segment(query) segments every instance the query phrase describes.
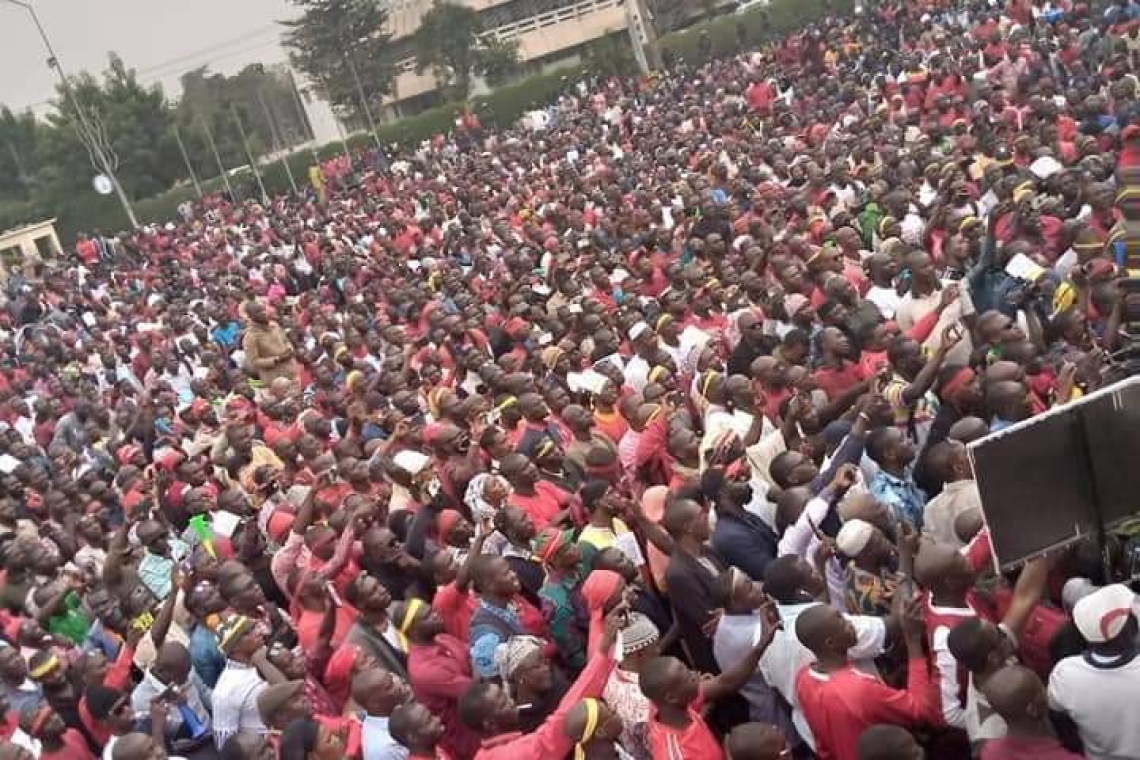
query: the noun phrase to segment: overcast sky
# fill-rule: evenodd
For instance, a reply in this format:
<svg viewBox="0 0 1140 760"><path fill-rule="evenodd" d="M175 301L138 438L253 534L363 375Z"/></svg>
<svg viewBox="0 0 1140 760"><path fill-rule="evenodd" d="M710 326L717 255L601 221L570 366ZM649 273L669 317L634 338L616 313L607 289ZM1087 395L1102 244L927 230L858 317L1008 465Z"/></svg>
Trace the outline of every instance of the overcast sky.
<svg viewBox="0 0 1140 760"><path fill-rule="evenodd" d="M67 73L72 74L80 70L103 71L109 50L117 52L129 67L135 68L144 83L160 82L169 96L177 97L179 74L206 63L214 71L230 74L252 62L274 63L286 60L279 43L280 27L275 23L295 12L287 0L31 0ZM55 74L46 67L47 56L27 10L0 0L0 102L16 109L32 106L41 113L43 103L54 95Z"/></svg>

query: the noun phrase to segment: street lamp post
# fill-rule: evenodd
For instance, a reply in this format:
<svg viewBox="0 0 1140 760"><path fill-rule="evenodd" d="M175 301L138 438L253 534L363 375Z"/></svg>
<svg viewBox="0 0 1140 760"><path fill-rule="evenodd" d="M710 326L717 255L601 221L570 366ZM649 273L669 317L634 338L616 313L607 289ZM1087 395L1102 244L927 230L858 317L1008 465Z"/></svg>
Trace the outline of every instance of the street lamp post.
<svg viewBox="0 0 1140 760"><path fill-rule="evenodd" d="M132 227L137 229L139 225L130 202L115 173L114 166L117 160L105 140L101 126L93 125L72 90L67 76L33 5L25 0L0 0L9 4L22 8L29 13L49 56L48 64L59 76L65 97L75 112L76 132L88 151L90 158L96 169L109 178L115 192Z"/></svg>

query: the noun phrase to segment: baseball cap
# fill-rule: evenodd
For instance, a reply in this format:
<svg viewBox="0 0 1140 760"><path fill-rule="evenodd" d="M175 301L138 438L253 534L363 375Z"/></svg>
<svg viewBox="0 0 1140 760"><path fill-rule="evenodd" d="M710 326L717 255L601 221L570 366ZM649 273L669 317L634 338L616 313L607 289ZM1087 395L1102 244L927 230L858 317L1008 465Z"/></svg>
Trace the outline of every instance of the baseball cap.
<svg viewBox="0 0 1140 760"><path fill-rule="evenodd" d="M1133 614L1133 605L1136 601L1135 594L1124 584L1114 584L1100 589L1077 601L1073 608L1073 619L1082 636L1089 642L1095 644L1108 642L1120 634Z"/></svg>

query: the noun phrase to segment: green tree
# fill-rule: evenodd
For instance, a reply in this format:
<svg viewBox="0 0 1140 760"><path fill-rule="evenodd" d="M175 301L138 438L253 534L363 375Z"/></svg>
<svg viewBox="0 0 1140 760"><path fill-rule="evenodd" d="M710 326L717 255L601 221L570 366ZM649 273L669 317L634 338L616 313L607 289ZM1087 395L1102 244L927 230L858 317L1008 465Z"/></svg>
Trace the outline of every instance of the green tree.
<svg viewBox="0 0 1140 760"><path fill-rule="evenodd" d="M383 96L390 93L394 78L393 64L384 49L390 37L384 30L388 12L375 0L291 0L303 12L299 18L281 23L286 29L284 40L292 65L304 73L341 116L363 121L364 114L360 94L362 90L368 109L374 109Z"/></svg>
<svg viewBox="0 0 1140 760"><path fill-rule="evenodd" d="M119 57L113 53L109 55L109 65L100 79L85 71L70 79L72 101L59 85L53 111L49 115L37 152L41 167L37 174L37 189L51 199L63 199L80 187L90 191L90 180L97 171L92 165L88 149L80 139L75 128L77 116L72 102L80 103L88 122L95 126L114 157L113 166L125 191L132 198L144 198L167 189L184 174L172 135L173 113L160 86L145 87L139 82L133 69L129 69Z"/></svg>
<svg viewBox="0 0 1140 760"><path fill-rule="evenodd" d="M36 153L41 127L30 110L17 114L4 105L0 109L0 197L7 201L18 200L22 201L27 200L33 186L33 179L37 168Z"/></svg>
<svg viewBox="0 0 1140 760"><path fill-rule="evenodd" d="M637 64L631 46L628 34L624 30L607 34L591 43L587 48L583 57L583 63L593 74L606 77L627 75L630 71L636 71Z"/></svg>
<svg viewBox="0 0 1140 760"><path fill-rule="evenodd" d="M518 59L517 44L512 41L502 41L490 36L479 37L485 30L479 13L472 8L438 0L423 17L413 39L418 72L431 69L438 85L449 99L466 100L470 92L472 81L475 76L485 76L491 84L502 83L516 68Z"/></svg>
<svg viewBox="0 0 1140 760"><path fill-rule="evenodd" d="M212 177L218 173L217 165L203 129L203 123L212 133L224 166L229 170L247 163L238 128L232 114L236 109L249 136L253 154L258 157L274 149L289 147L310 139L310 127L299 111L291 81L285 72L259 64L251 64L232 76L208 73L205 67L188 72L181 77L182 95L176 114L178 128L194 169L201 177Z"/></svg>

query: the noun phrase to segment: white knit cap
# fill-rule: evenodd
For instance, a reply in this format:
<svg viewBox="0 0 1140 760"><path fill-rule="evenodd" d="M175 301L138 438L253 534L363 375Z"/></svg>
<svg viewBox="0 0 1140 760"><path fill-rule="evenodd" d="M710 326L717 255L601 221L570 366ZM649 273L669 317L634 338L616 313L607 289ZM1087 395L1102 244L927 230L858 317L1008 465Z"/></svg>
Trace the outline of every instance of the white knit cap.
<svg viewBox="0 0 1140 760"><path fill-rule="evenodd" d="M849 558L853 558L859 555L866 547L870 541L875 528L869 523L860 519L853 519L844 523L836 538L837 547L841 553Z"/></svg>
<svg viewBox="0 0 1140 760"><path fill-rule="evenodd" d="M633 325L628 332L629 340L634 341L636 340L642 335L651 331L650 327L646 322L642 321Z"/></svg>
<svg viewBox="0 0 1140 760"><path fill-rule="evenodd" d="M1122 631L1133 613L1133 606L1136 600L1135 595L1128 587L1122 584L1114 584L1102 588L1077 601L1073 609L1073 619L1082 636L1090 643L1104 643L1113 639Z"/></svg>
<svg viewBox="0 0 1140 760"><path fill-rule="evenodd" d="M393 456L393 463L401 469L413 475L417 474L427 466L431 461L429 457L421 452L410 450L404 450Z"/></svg>

